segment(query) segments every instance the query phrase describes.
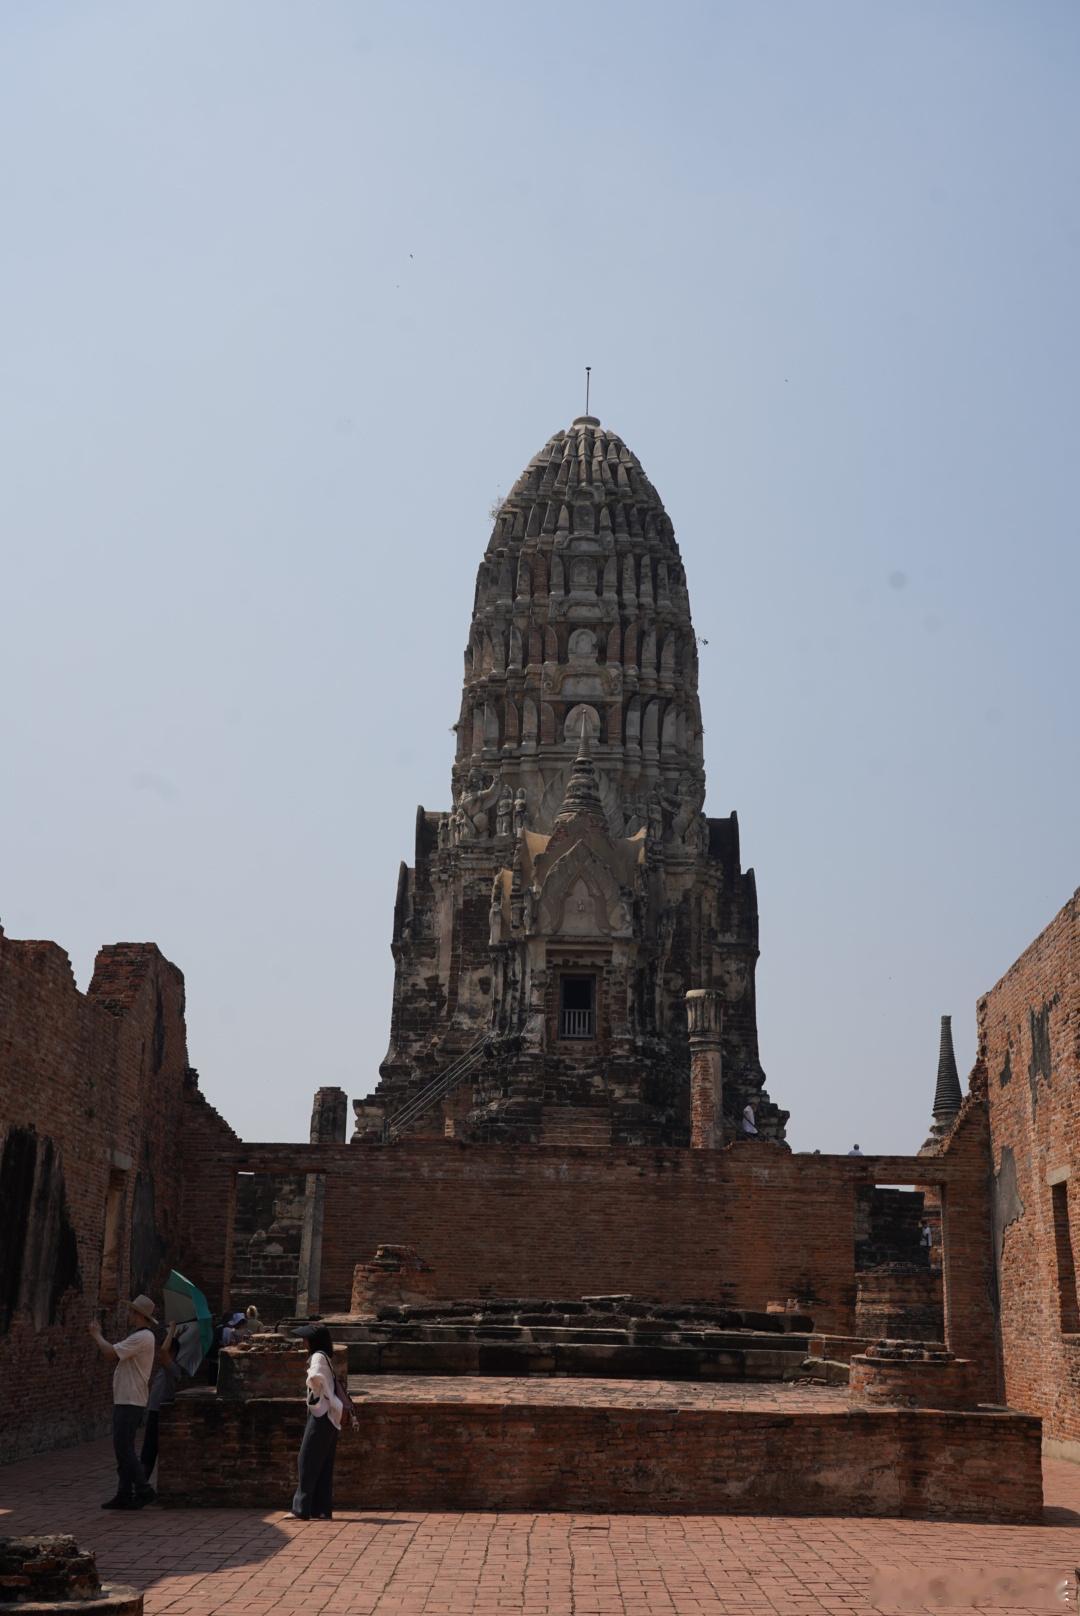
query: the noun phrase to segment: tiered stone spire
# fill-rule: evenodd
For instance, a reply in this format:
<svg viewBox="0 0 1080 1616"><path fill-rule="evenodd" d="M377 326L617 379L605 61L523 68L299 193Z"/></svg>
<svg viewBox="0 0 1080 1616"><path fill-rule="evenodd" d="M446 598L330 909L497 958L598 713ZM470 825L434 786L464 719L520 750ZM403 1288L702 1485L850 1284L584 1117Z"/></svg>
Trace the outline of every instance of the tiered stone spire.
<svg viewBox="0 0 1080 1616"><path fill-rule="evenodd" d="M745 1105L753 1103L759 1137L781 1142L787 1115L768 1098L758 1052L754 987L758 926L754 874L741 868L737 818L706 818L697 654L683 566L671 522L637 459L617 435L586 414L549 439L501 502L479 570L465 663L450 811L417 812L414 865L401 867L394 916L395 981L390 1042L377 1094L357 1107L361 1133L415 1099L485 1039L487 1056L469 1077L472 1095L453 1127L472 1140L542 1140L545 1108L607 1107L613 1143L721 1143L736 1136ZM691 1124L691 1055L686 1004L711 1006L709 1038L696 1031L698 1123Z"/></svg>
<svg viewBox="0 0 1080 1616"><path fill-rule="evenodd" d="M963 1097L953 1045L950 1015L942 1015L941 1023L938 1067L930 1133L923 1147L924 1150L935 1147L950 1130L963 1103Z"/></svg>
<svg viewBox="0 0 1080 1616"><path fill-rule="evenodd" d="M582 416L552 438L530 462L500 506L479 573L468 646L453 779L454 801L484 835L483 794L523 796L529 827L548 833L560 811L583 718L590 729L598 789L611 834L631 834L650 819L650 800L662 795L686 805L676 841L700 811L705 793L696 645L683 566L670 519L635 455L593 416ZM673 808L667 807L669 841Z"/></svg>

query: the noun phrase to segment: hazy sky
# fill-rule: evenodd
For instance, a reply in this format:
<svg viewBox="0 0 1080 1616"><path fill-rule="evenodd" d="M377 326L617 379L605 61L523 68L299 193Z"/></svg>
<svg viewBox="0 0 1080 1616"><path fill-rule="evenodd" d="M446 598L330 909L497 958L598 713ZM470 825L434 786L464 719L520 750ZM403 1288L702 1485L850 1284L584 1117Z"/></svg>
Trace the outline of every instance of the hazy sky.
<svg viewBox="0 0 1080 1616"><path fill-rule="evenodd" d="M962 1075L974 1057L974 1004L1080 883L1077 667L1077 289L1080 284L1080 9L1070 0L811 0L692 3L58 3L36 0L0 12L0 205L2 625L0 645L0 916L9 935L57 939L85 988L100 943L153 939L186 973L191 1057L212 1100L248 1138L305 1138L313 1089L372 1090L389 1029L391 915L399 859L411 857L415 806L446 807L464 647L490 507L548 436L582 410L582 367L593 365L593 408L638 454L676 524L699 634L709 813L737 810L760 898L759 1016L763 1063L796 1149L915 1149L926 1135L942 1011L952 1012Z"/></svg>

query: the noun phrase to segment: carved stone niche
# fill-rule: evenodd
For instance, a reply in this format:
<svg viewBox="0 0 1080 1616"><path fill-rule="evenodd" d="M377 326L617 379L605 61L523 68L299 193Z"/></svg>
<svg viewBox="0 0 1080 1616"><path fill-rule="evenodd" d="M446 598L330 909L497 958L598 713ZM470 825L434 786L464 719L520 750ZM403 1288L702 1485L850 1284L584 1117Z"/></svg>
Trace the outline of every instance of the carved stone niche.
<svg viewBox="0 0 1080 1616"><path fill-rule="evenodd" d="M627 934L631 928L632 917L615 876L596 856L584 842L578 842L556 862L548 874L541 893L540 928L545 936L607 937Z"/></svg>

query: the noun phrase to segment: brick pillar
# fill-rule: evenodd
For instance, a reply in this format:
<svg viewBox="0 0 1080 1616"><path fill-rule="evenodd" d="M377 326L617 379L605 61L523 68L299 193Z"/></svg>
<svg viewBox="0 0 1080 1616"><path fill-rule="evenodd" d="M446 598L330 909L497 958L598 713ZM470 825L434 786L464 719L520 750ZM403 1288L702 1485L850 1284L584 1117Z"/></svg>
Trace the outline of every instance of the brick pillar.
<svg viewBox="0 0 1080 1616"><path fill-rule="evenodd" d="M344 1143L346 1139L348 1100L345 1091L336 1086L317 1089L314 1097L309 1136L311 1143Z"/></svg>
<svg viewBox="0 0 1080 1616"><path fill-rule="evenodd" d="M722 1085L721 1044L722 1004L720 992L712 989L696 989L686 993L691 1062L691 1149L715 1149L722 1143Z"/></svg>
<svg viewBox="0 0 1080 1616"><path fill-rule="evenodd" d="M298 1317L310 1316L319 1312L321 1300L322 1243L325 1199L325 1173L306 1175L305 1192L305 1209L298 1277L296 1307ZM344 1143L346 1138L348 1099L344 1090L336 1087L318 1088L314 1097L309 1136L311 1143Z"/></svg>

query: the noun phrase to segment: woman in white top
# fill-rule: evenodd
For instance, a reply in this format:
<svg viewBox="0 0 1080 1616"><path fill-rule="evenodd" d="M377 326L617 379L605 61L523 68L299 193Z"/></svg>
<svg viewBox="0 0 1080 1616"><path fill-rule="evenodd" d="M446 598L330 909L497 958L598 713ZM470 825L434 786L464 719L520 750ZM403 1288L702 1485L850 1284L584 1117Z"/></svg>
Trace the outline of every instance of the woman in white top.
<svg viewBox="0 0 1080 1616"><path fill-rule="evenodd" d="M314 1326L299 1333L307 1340L310 1353L306 1379L308 1416L298 1459L299 1480L292 1504L292 1516L301 1519L332 1519L333 1472L337 1441L348 1399L335 1374L332 1361L333 1345L329 1329Z"/></svg>

